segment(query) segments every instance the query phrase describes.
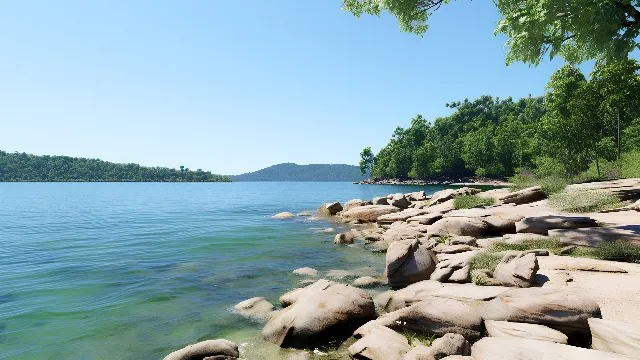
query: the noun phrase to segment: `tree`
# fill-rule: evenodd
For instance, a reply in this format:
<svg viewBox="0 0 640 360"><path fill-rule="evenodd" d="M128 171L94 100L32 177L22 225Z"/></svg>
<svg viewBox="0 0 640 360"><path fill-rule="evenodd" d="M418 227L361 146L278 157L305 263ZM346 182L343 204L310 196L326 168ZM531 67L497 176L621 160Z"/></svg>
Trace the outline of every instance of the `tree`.
<svg viewBox="0 0 640 360"><path fill-rule="evenodd" d="M493 0L502 16L494 33L507 35L506 63L519 61L537 66L548 52L551 59L558 54L572 64L603 56L608 59L625 59L630 51L640 48L638 40L640 33L640 0L601 0L595 1L578 0ZM451 0L343 0L343 8L358 16L367 14L379 16L384 10L397 18L402 31L423 35L428 30L428 18L443 5L447 4Z"/></svg>
<svg viewBox="0 0 640 360"><path fill-rule="evenodd" d="M375 157L371 149L371 147L366 147L368 148L363 149L361 153L360 152L361 159L359 164L360 166L360 171L362 175L364 175L368 172L372 172L375 160Z"/></svg>

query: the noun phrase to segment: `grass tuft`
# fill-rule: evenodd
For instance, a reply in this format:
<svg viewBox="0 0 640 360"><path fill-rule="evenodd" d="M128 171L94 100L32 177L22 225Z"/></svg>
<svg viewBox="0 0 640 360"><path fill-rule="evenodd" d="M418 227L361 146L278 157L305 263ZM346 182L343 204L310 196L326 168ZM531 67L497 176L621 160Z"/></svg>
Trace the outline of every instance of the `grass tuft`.
<svg viewBox="0 0 640 360"><path fill-rule="evenodd" d="M489 206L495 204L495 199L493 198L482 197L477 195L462 195L454 198L454 209L467 209L476 207L481 206Z"/></svg>
<svg viewBox="0 0 640 360"><path fill-rule="evenodd" d="M572 252L570 256L581 257L588 257L603 260L633 263L640 263L640 246L624 241L616 241L614 242L606 242L599 244L596 248L586 249L577 249Z"/></svg>
<svg viewBox="0 0 640 360"><path fill-rule="evenodd" d="M431 346L434 340L438 338L436 334L420 332L408 329L403 329L402 334L407 338L409 345L415 345L419 342L426 346Z"/></svg>
<svg viewBox="0 0 640 360"><path fill-rule="evenodd" d="M549 203L555 208L561 211L578 213L591 212L618 208L624 205L619 199L608 192L592 190L593 191L568 191L552 195L549 199Z"/></svg>
<svg viewBox="0 0 640 360"><path fill-rule="evenodd" d="M543 192L548 196L561 192L568 185L568 181L563 176L554 175L543 177L538 177L532 174L518 174L509 179L510 185L509 187L510 191L518 191L529 187L540 186Z"/></svg>
<svg viewBox="0 0 640 360"><path fill-rule="evenodd" d="M554 254L559 254L561 249L567 245L562 244L559 240L554 238L548 239L537 239L525 240L520 243L516 244L499 243L495 243L490 247L489 252L498 252L510 250L520 251L524 251L538 249L545 249Z"/></svg>
<svg viewBox="0 0 640 360"><path fill-rule="evenodd" d="M493 253L489 251L483 251L475 255L470 261L470 273L474 271L474 270L487 269L491 272L495 271L496 266L501 262L502 256Z"/></svg>

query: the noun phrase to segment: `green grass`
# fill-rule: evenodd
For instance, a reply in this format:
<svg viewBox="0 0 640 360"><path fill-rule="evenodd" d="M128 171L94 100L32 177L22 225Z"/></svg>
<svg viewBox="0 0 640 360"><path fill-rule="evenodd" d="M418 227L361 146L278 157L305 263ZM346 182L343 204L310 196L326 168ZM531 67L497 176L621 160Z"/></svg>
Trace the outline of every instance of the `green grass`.
<svg viewBox="0 0 640 360"><path fill-rule="evenodd" d="M419 342L426 346L431 346L434 340L438 338L437 334L419 332L417 331L407 329L403 329L402 334L407 338L409 345L414 345Z"/></svg>
<svg viewBox="0 0 640 360"><path fill-rule="evenodd" d="M524 251L538 249L545 249L554 254L559 254L561 249L567 245L562 244L559 240L554 238L548 239L537 239L525 240L518 244L496 243L492 245L488 250L493 253L498 252L511 250L520 251Z"/></svg>
<svg viewBox="0 0 640 360"><path fill-rule="evenodd" d="M482 197L477 195L462 195L454 198L454 209L467 209L476 207L481 206L489 206L495 204L495 199L493 198Z"/></svg>
<svg viewBox="0 0 640 360"><path fill-rule="evenodd" d="M594 212L611 209L618 208L624 205L618 198L605 191L599 191L594 190L590 191L567 191L553 195L548 199L551 206L561 211L579 213L590 212Z"/></svg>
<svg viewBox="0 0 640 360"><path fill-rule="evenodd" d="M437 240L438 243L447 245L446 244L452 237L449 235L444 234L440 234Z"/></svg>
<svg viewBox="0 0 640 360"><path fill-rule="evenodd" d="M496 254L490 251L483 251L475 255L470 261L470 274L474 270L487 269L492 272L495 271L496 266L501 262L502 256Z"/></svg>
<svg viewBox="0 0 640 360"><path fill-rule="evenodd" d="M623 262L634 263L640 263L640 246L624 241L617 241L613 242L608 242L602 243L595 248L583 248L574 250L571 254L571 256L580 257L588 257L603 260Z"/></svg>
<svg viewBox="0 0 640 360"><path fill-rule="evenodd" d="M518 191L529 187L540 186L543 192L548 196L561 192L568 185L568 181L564 177L557 175L553 175L542 177L538 177L532 174L519 174L509 178L510 185L509 187L510 191Z"/></svg>

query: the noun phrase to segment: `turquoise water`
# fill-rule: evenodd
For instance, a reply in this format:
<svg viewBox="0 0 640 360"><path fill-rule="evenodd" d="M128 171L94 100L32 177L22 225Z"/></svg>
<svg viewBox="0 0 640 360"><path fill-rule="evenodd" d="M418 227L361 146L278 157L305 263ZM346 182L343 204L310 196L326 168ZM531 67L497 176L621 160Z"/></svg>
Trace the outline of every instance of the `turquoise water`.
<svg viewBox="0 0 640 360"><path fill-rule="evenodd" d="M359 246L337 247L332 242L334 234L316 233L316 229L340 226L326 221L310 221L302 217L285 220L270 219L271 215L283 211L297 212L316 209L321 203L335 200L343 202L353 198L367 199L391 193L424 190L431 192L445 188L440 186L373 186L338 183L5 183L0 185L0 359L141 359L160 359L169 352L200 340L224 337L237 342L246 342L247 358L272 358L251 349L262 325L248 320L229 310L234 304L251 297L263 296L275 304L281 294L296 287L301 279L290 272L297 268L307 266L322 270L357 268L360 274L378 274L383 271L384 257L370 253Z"/></svg>

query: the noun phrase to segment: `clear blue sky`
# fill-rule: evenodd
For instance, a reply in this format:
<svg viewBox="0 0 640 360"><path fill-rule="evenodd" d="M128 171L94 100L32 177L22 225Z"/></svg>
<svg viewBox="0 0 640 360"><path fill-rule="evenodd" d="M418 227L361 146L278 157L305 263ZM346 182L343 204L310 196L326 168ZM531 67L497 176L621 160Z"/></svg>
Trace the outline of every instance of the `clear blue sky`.
<svg viewBox="0 0 640 360"><path fill-rule="evenodd" d="M503 38L492 35L499 15L490 1L456 1L440 9L432 18L425 38L399 32L396 20L388 16L356 18L341 9L341 0L165 1L71 1L3 0L0 12L0 150L100 158L111 161L175 167L180 165L226 174L244 173L282 162L357 164L361 149L371 145L376 152L387 143L396 126L407 126L417 113L429 119L450 114L444 103L489 94L497 97L540 95L551 74L563 64L558 60L533 68L520 64L504 66Z"/></svg>

